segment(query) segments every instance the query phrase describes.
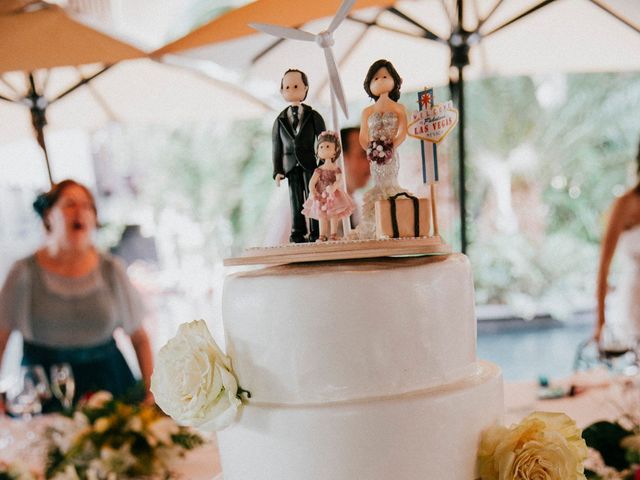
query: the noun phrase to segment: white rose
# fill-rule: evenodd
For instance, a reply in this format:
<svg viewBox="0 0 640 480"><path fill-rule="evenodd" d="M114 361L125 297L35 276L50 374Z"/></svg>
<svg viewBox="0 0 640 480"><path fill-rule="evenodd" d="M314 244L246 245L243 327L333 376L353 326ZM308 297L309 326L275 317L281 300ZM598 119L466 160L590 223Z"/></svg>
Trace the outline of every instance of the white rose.
<svg viewBox="0 0 640 480"><path fill-rule="evenodd" d="M238 383L232 372L230 359L224 355L213 339L203 319L181 325L176 336L167 343L159 352L151 381L151 389L160 408L174 419L178 424L196 427L206 431L215 431L223 429L234 421L242 404L238 396Z"/></svg>

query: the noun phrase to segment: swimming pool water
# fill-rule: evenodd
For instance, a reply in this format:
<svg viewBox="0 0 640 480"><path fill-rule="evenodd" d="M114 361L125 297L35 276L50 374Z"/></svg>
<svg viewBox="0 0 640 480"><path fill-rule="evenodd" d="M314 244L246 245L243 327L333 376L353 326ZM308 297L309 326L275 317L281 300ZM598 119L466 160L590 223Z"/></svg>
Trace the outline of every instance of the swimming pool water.
<svg viewBox="0 0 640 480"><path fill-rule="evenodd" d="M591 322L567 325L558 324L531 328L510 328L505 331L494 329L484 332L481 325L478 330L478 357L496 363L501 367L506 381L518 381L535 380L542 376L550 378L559 378L568 376L572 373L574 359L578 346L592 334L593 327Z"/></svg>

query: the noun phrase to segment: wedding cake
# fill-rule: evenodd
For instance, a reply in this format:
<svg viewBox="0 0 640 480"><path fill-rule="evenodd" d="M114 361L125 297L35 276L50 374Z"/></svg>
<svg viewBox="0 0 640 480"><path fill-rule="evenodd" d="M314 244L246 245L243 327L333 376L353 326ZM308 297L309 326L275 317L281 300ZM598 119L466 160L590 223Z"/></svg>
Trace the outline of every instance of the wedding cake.
<svg viewBox="0 0 640 480"><path fill-rule="evenodd" d="M475 461L481 430L501 420L503 412L503 385L499 367L476 359L476 328L472 274L468 258L459 254L441 256L335 261L299 265L291 264L239 273L226 277L223 298L223 315L228 353L239 384L252 394L236 422L217 435L225 480L470 480L475 478Z"/></svg>

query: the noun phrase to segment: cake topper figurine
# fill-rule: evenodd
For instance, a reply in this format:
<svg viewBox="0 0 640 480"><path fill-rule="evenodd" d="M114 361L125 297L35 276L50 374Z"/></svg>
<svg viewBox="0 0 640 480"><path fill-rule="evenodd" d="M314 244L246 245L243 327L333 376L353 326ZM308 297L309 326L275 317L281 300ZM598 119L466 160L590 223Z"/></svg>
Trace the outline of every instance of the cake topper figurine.
<svg viewBox="0 0 640 480"><path fill-rule="evenodd" d="M423 183L428 184L430 190L431 214L433 221L433 236L439 237L439 231L437 209L437 184L439 180L437 145L447 137L457 124L458 120L458 111L453 107L453 103L449 101L440 104L434 105L433 88L425 88L417 93L419 110L412 113L410 122L408 126L408 135L420 140L421 146L422 170Z"/></svg>
<svg viewBox="0 0 640 480"><path fill-rule="evenodd" d="M310 107L302 102L308 95L308 80L305 73L296 69L289 69L284 74L281 81L281 93L283 97L289 104L278 116L274 122L272 134L273 146L273 176L278 187L284 178L288 180L292 221L292 227L289 242L300 243L307 241L314 241L319 237L317 220L311 220L309 229L302 211L303 205L309 193L309 183L316 166L315 149L314 149L316 137L325 130L325 123L321 115Z"/></svg>
<svg viewBox="0 0 640 480"><path fill-rule="evenodd" d="M302 213L308 217L319 221L319 241L337 240L338 223L342 218L347 217L355 210L355 205L352 199L341 187L342 171L337 163L341 150L339 137L335 132L325 131L319 135L317 143L317 156L319 161L323 162L314 172L309 184L310 195L305 202Z"/></svg>
<svg viewBox="0 0 640 480"><path fill-rule="evenodd" d="M362 239L371 239L376 237L375 203L406 191L398 183L399 161L396 148L405 140L407 133L407 114L404 106L399 102L402 79L390 61L381 59L371 65L364 81L364 88L369 97L376 102L362 111L360 134L360 144L367 152L374 185L364 196L361 222L356 229L356 237Z"/></svg>

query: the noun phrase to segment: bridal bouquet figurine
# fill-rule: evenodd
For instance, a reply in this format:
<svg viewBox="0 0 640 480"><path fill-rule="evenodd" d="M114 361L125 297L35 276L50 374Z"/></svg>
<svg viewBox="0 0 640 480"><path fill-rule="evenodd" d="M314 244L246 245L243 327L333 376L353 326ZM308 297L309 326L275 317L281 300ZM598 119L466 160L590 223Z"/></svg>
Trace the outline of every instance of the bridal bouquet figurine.
<svg viewBox="0 0 640 480"><path fill-rule="evenodd" d="M392 159L394 152L393 140L387 139L384 136L378 139L374 139L370 141L366 150L367 158L370 162L374 162L378 164L386 164Z"/></svg>

